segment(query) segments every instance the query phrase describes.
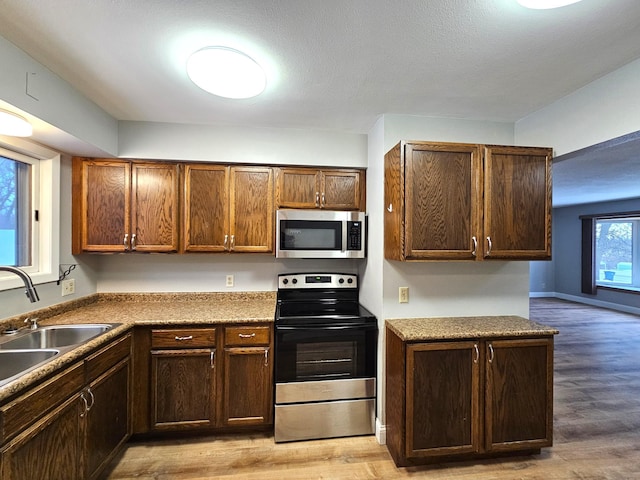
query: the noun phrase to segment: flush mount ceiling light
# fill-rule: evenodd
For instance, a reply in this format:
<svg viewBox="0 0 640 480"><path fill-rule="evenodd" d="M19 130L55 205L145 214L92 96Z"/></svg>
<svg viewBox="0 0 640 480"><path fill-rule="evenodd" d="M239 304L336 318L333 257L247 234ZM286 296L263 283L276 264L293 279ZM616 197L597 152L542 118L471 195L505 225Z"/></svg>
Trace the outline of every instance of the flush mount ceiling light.
<svg viewBox="0 0 640 480"><path fill-rule="evenodd" d="M8 111L0 110L0 135L4 135L22 137L27 137L32 135L32 126L26 119L18 115Z"/></svg>
<svg viewBox="0 0 640 480"><path fill-rule="evenodd" d="M568 5L578 2L582 0L517 0L519 4L527 8L534 9L549 9L556 8Z"/></svg>
<svg viewBox="0 0 640 480"><path fill-rule="evenodd" d="M252 58L241 52L232 48L217 46L219 47L208 47L198 50L190 56L187 62L187 72L191 80L199 87L208 92L218 96L235 99L251 98L263 92L266 86L266 76L263 70Z"/></svg>

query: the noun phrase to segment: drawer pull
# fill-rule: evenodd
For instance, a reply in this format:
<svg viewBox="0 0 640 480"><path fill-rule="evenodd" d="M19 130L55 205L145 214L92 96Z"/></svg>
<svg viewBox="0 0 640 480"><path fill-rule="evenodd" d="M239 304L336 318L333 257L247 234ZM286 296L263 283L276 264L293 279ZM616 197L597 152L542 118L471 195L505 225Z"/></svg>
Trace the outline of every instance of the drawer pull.
<svg viewBox="0 0 640 480"><path fill-rule="evenodd" d="M191 340L193 339L193 335L188 335L190 336L175 336L175 340L178 341L186 341Z"/></svg>
<svg viewBox="0 0 640 480"><path fill-rule="evenodd" d="M241 338L252 338L256 336L256 334L254 333L248 334L244 334L240 333L239 336Z"/></svg>

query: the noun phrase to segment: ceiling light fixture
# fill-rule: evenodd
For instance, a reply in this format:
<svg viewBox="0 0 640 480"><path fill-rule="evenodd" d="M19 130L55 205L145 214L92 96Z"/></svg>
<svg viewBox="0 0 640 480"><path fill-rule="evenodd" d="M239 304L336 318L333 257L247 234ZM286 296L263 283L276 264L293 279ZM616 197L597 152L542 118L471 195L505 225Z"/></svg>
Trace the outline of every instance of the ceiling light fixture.
<svg viewBox="0 0 640 480"><path fill-rule="evenodd" d="M561 7L579 2L580 0L517 0L519 4L527 8L534 9L551 9Z"/></svg>
<svg viewBox="0 0 640 480"><path fill-rule="evenodd" d="M21 116L5 110L0 110L0 135L4 135L22 137L26 137L31 136L33 131L30 123L26 119Z"/></svg>
<svg viewBox="0 0 640 480"><path fill-rule="evenodd" d="M263 92L266 86L266 76L264 70L251 58L242 52L228 47L217 46L203 48L193 53L187 61L187 72L191 80L199 87L208 92L218 96L235 99L253 98Z"/></svg>

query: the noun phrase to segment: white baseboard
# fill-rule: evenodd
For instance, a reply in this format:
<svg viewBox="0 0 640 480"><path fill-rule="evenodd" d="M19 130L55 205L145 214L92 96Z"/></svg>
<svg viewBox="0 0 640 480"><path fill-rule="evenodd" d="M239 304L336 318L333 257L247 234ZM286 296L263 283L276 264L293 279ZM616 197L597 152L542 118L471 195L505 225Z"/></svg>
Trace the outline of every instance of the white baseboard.
<svg viewBox="0 0 640 480"><path fill-rule="evenodd" d="M375 433L376 439L380 445L386 445L386 425L381 424L379 418L376 418L375 427Z"/></svg>

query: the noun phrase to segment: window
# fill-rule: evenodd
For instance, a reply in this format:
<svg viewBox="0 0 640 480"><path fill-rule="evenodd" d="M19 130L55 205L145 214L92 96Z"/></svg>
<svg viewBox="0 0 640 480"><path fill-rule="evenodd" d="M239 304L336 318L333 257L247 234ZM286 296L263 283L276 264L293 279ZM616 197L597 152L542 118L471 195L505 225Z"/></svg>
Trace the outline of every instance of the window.
<svg viewBox="0 0 640 480"><path fill-rule="evenodd" d="M640 292L640 212L630 212L612 215L588 216L582 217L583 226L582 281L582 289L583 293L595 294L598 287L609 287Z"/></svg>
<svg viewBox="0 0 640 480"><path fill-rule="evenodd" d="M31 267L38 257L34 257L33 240L33 222L37 213L31 206L38 203L36 196L39 189L38 182L39 178L37 164L33 159L15 159L0 155L0 264L21 267Z"/></svg>
<svg viewBox="0 0 640 480"><path fill-rule="evenodd" d="M11 144L0 144L0 265L18 266L29 274L35 283L42 283L58 279L59 240L60 166L60 158L58 154L22 139L14 139ZM0 291L22 286L21 279L11 274L0 271Z"/></svg>

